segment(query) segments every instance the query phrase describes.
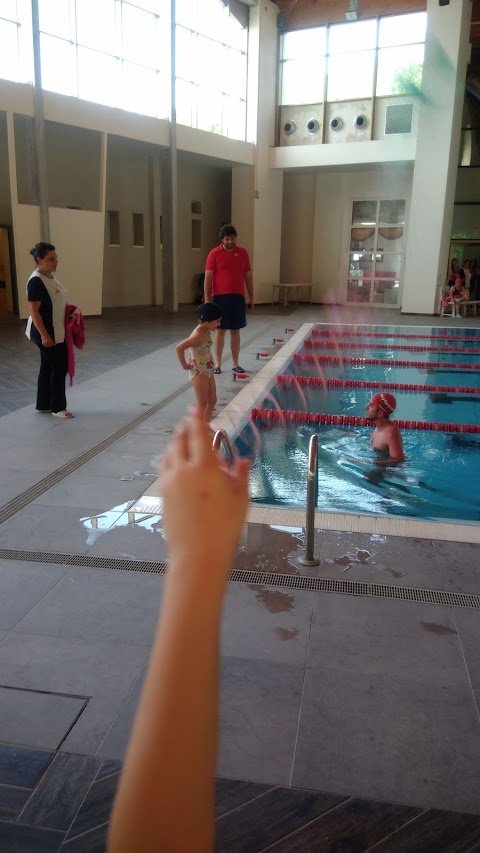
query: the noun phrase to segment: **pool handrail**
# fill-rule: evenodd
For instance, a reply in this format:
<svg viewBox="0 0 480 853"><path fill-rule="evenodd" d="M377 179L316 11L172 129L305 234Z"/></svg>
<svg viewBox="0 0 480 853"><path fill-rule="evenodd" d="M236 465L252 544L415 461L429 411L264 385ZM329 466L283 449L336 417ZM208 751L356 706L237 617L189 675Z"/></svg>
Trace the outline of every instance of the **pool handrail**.
<svg viewBox="0 0 480 853"><path fill-rule="evenodd" d="M223 444L224 452L231 467L234 462L235 458L231 442L228 435L226 431L222 429L218 429L215 433L213 440L212 445L213 450L219 451Z"/></svg>
<svg viewBox="0 0 480 853"><path fill-rule="evenodd" d="M318 474L318 438L317 434L313 434L310 439L309 446L309 452L307 476L307 490L306 513L305 536L305 555L298 557L297 561L302 565L307 566L317 566L321 561L314 556L314 539L315 507L317 494Z"/></svg>

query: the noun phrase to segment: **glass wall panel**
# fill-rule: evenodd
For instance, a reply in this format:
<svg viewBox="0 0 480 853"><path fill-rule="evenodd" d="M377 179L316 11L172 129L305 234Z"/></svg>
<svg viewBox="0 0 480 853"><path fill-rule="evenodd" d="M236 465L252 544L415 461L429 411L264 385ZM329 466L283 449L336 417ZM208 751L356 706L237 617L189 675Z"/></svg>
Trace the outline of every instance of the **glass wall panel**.
<svg viewBox="0 0 480 853"><path fill-rule="evenodd" d="M379 50L376 94L379 96L393 94L418 94L421 88L424 53L424 45L420 44Z"/></svg>
<svg viewBox="0 0 480 853"><path fill-rule="evenodd" d="M282 95L281 100L282 104L319 103L323 102L324 92L325 60L324 56L317 56L314 60L307 58L288 60L282 64Z"/></svg>
<svg viewBox="0 0 480 853"><path fill-rule="evenodd" d="M39 11L40 29L45 33L57 36L64 39L73 40L75 32L75 23L71 16L72 8L71 3L64 0L39 0Z"/></svg>
<svg viewBox="0 0 480 853"><path fill-rule="evenodd" d="M75 45L69 41L65 41L42 33L40 36L41 56L42 84L43 88L52 91L58 92L65 95L72 96L78 96L77 63Z"/></svg>
<svg viewBox="0 0 480 853"><path fill-rule="evenodd" d="M349 22L331 26L329 32L329 54L335 54L339 53L343 54L376 48L376 35L377 25L375 19L364 21L358 21L354 23Z"/></svg>
<svg viewBox="0 0 480 853"><path fill-rule="evenodd" d="M79 44L107 53L120 55L120 46L117 40L117 33L115 13L115 0L76 0L76 37Z"/></svg>
<svg viewBox="0 0 480 853"><path fill-rule="evenodd" d="M329 101L344 100L355 98L371 97L373 86L373 77L375 57L375 51L349 54L348 60L342 55L330 56L328 60L328 82L327 97Z"/></svg>
<svg viewBox="0 0 480 853"><path fill-rule="evenodd" d="M380 47L395 46L406 44L411 44L417 42L424 42L425 38L427 18L424 12L409 14L397 16L389 16L380 19L378 43Z"/></svg>
<svg viewBox="0 0 480 853"><path fill-rule="evenodd" d="M15 81L19 79L20 74L19 57L17 25L14 23L0 20L0 77L4 79Z"/></svg>
<svg viewBox="0 0 480 853"><path fill-rule="evenodd" d="M158 36L155 16L149 13L124 3L122 7L122 54L124 58L133 62L153 68L158 68Z"/></svg>

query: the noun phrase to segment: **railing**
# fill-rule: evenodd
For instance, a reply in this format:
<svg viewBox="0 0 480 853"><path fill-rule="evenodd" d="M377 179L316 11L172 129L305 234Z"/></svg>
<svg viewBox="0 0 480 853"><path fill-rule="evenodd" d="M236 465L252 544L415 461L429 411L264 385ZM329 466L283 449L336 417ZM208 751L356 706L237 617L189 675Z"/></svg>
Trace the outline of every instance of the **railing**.
<svg viewBox="0 0 480 853"><path fill-rule="evenodd" d="M212 444L212 448L218 452L223 445L224 452L231 467L233 464L235 459L233 450L232 445L228 436L225 430L220 429L215 432Z"/></svg>
<svg viewBox="0 0 480 853"><path fill-rule="evenodd" d="M307 478L307 500L305 534L305 555L298 558L298 563L305 566L318 566L321 561L314 556L314 534L315 508L317 496L318 478L318 436L315 434L311 436L309 446L309 456Z"/></svg>

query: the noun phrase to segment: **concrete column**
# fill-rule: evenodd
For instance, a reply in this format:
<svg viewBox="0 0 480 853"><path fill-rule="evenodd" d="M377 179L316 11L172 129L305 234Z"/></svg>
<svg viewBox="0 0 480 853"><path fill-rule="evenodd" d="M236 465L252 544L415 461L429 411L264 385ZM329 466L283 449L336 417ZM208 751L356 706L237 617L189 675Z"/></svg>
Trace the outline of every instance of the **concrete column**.
<svg viewBox="0 0 480 853"><path fill-rule="evenodd" d="M420 111L408 230L402 308L402 313L416 313L433 314L437 303L438 292L446 277L457 173L466 70L469 54L469 35L471 12L471 0L455 0L446 6L440 6L437 0L427 0L427 27L422 87L423 99Z"/></svg>
<svg viewBox="0 0 480 853"><path fill-rule="evenodd" d="M34 86L33 90L34 100L34 127L36 162L39 198L41 241L50 242L50 228L48 194L48 185L44 118L42 82L38 0L32 0L32 22L34 69Z"/></svg>
<svg viewBox="0 0 480 853"><path fill-rule="evenodd" d="M279 282L282 212L283 172L279 170L272 170L269 165L270 148L275 144L275 124L277 104L277 84L278 62L277 50L278 38L277 21L278 7L269 0L264 0L255 7L250 9L249 42L249 70L247 128L247 140L256 143L256 154L252 180L248 179L242 188L234 168L232 183L232 219L239 232L240 242L246 243L235 220L235 210L242 210L244 216L247 207L251 209L252 225L251 231L252 249L251 257L256 302L268 302L271 298L271 284ZM245 203L245 193L249 197Z"/></svg>
<svg viewBox="0 0 480 853"><path fill-rule="evenodd" d="M176 4L175 0L170 0L170 24L171 30L170 53L170 70L171 96L169 146L169 150L162 150L161 157L161 183L163 238L164 242L162 258L163 262L163 305L165 312L178 312L178 260L177 256L178 248L177 197L177 138L176 115L175 72L175 32Z"/></svg>

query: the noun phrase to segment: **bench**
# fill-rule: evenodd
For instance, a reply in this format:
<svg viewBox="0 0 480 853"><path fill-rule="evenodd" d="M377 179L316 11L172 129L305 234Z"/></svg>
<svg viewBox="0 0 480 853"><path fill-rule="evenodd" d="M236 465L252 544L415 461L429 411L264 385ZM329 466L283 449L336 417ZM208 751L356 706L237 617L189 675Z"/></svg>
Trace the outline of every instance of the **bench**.
<svg viewBox="0 0 480 853"><path fill-rule="evenodd" d="M272 305L274 304L275 298L275 289L278 289L278 301L281 302L281 289L284 288L284 307L287 307L288 301L288 295L290 290L296 291L296 303L298 307L299 301L309 301L310 305L312 302L312 283L281 283L272 285ZM308 291L307 299L301 300L300 296L301 287Z"/></svg>
<svg viewBox="0 0 480 853"><path fill-rule="evenodd" d="M468 307L472 307L472 316L477 316L478 307L480 304L480 300L470 300L465 303L465 315L466 317L468 312L467 311Z"/></svg>

